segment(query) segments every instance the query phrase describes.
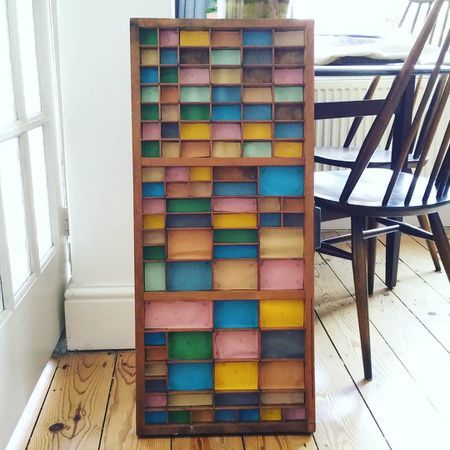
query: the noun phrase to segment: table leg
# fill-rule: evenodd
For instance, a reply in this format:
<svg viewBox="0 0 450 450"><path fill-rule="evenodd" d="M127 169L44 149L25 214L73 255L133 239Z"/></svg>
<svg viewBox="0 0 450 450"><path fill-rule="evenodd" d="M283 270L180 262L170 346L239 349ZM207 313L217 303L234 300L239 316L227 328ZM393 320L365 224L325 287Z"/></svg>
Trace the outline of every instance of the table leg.
<svg viewBox="0 0 450 450"><path fill-rule="evenodd" d="M414 102L415 86L415 77L412 76L404 93L395 114L392 154L391 167L393 167L401 154L403 146L412 122ZM396 286L398 270L398 263L401 240L401 232L387 234L386 241L386 272L385 279L387 287L391 289ZM405 160L404 170L408 170L407 163Z"/></svg>

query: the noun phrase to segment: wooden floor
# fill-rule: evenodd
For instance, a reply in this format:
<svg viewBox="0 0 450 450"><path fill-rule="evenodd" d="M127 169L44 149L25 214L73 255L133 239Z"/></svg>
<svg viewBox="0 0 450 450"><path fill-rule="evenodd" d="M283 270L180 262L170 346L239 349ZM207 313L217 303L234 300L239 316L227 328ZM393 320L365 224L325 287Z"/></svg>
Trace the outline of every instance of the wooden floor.
<svg viewBox="0 0 450 450"><path fill-rule="evenodd" d="M57 359L50 370L50 385L42 396L42 408L32 414L32 423L22 445L30 450L73 449L231 450L364 449L405 449L438 450L450 448L450 289L445 274L433 272L431 260L423 244L406 236L402 244L398 286L392 291L387 290L382 282L384 267L384 247L380 241L377 269L376 291L370 301L371 328L374 374L373 382L364 382L363 377L350 262L316 255L315 277L316 281L316 318L315 322L317 429L313 436L271 436L153 439L138 440L135 435L134 398L134 355L133 351L71 353Z"/></svg>

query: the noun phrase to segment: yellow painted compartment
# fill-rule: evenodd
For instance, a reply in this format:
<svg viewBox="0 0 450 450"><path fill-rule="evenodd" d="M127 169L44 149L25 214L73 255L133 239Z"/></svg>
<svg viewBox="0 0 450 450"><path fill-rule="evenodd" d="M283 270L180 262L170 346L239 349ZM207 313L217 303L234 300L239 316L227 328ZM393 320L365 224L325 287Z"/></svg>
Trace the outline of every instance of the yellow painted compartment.
<svg viewBox="0 0 450 450"><path fill-rule="evenodd" d="M208 406L212 405L212 393L199 393L185 394L171 393L168 397L168 405L173 407L184 406Z"/></svg>
<svg viewBox="0 0 450 450"><path fill-rule="evenodd" d="M213 142L212 155L214 157L241 157L241 146L240 142L227 142L216 141Z"/></svg>
<svg viewBox="0 0 450 450"><path fill-rule="evenodd" d="M205 139L210 139L210 124L198 123L191 124L185 123L180 123L180 135L181 139L198 139L196 140Z"/></svg>
<svg viewBox="0 0 450 450"><path fill-rule="evenodd" d="M274 157L302 157L303 151L303 142L274 142Z"/></svg>
<svg viewBox="0 0 450 450"><path fill-rule="evenodd" d="M213 227L218 229L225 228L240 228L257 227L257 214L247 213L237 213L235 214L215 214L213 217Z"/></svg>
<svg viewBox="0 0 450 450"><path fill-rule="evenodd" d="M241 81L241 69L212 69L212 82L215 84L239 84Z"/></svg>
<svg viewBox="0 0 450 450"><path fill-rule="evenodd" d="M243 390L258 389L258 362L243 362L221 363L215 362L215 390Z"/></svg>
<svg viewBox="0 0 450 450"><path fill-rule="evenodd" d="M143 218L143 225L144 229L163 229L165 223L164 219L164 215L160 214L152 214L148 215L144 215Z"/></svg>
<svg viewBox="0 0 450 450"><path fill-rule="evenodd" d="M159 363L154 363L145 366L145 375L148 376L163 376L163 377L167 375L167 366L165 362L157 362Z"/></svg>
<svg viewBox="0 0 450 450"><path fill-rule="evenodd" d="M180 30L180 46L209 46L209 31L192 31Z"/></svg>
<svg viewBox="0 0 450 450"><path fill-rule="evenodd" d="M303 230L296 228L264 228L260 230L260 257L264 259L298 258L303 258Z"/></svg>
<svg viewBox="0 0 450 450"><path fill-rule="evenodd" d="M263 197L258 199L259 211L262 212L269 212L280 211L281 209L280 198L274 197L269 197L265 198Z"/></svg>
<svg viewBox="0 0 450 450"><path fill-rule="evenodd" d="M243 123L243 139L272 139L272 125L269 123Z"/></svg>
<svg viewBox="0 0 450 450"><path fill-rule="evenodd" d="M251 260L243 259L241 260L217 260L213 262L213 288L216 290L253 289L257 289L258 285L258 266L256 260Z"/></svg>
<svg viewBox="0 0 450 450"><path fill-rule="evenodd" d="M243 90L243 101L250 103L266 103L264 102L271 103L272 101L272 88L253 88L245 87Z"/></svg>
<svg viewBox="0 0 450 450"><path fill-rule="evenodd" d="M179 157L180 153L180 146L178 142L163 142L161 143L162 147L162 157L169 158L174 158Z"/></svg>
<svg viewBox="0 0 450 450"><path fill-rule="evenodd" d="M212 178L212 168L210 167L191 167L189 170L189 177L190 181L210 181Z"/></svg>
<svg viewBox="0 0 450 450"><path fill-rule="evenodd" d="M141 64L146 65L148 65L157 66L159 61L158 60L158 54L157 50L146 49L142 49L141 52Z"/></svg>
<svg viewBox="0 0 450 450"><path fill-rule="evenodd" d="M281 409L279 408L263 408L260 413L261 417L261 420L266 421L280 421L281 419Z"/></svg>
<svg viewBox="0 0 450 450"><path fill-rule="evenodd" d="M261 328L282 328L303 327L304 321L304 305L302 300L274 300L260 300L260 324Z"/></svg>
<svg viewBox="0 0 450 450"><path fill-rule="evenodd" d="M304 45L305 38L304 37L304 31L298 30L293 31L276 31L274 35L274 46L300 46Z"/></svg>
<svg viewBox="0 0 450 450"><path fill-rule="evenodd" d="M145 245L158 244L164 244L165 242L165 234L164 230L157 230L153 231L144 231L143 234L143 242Z"/></svg>
<svg viewBox="0 0 450 450"><path fill-rule="evenodd" d="M146 167L142 169L142 181L145 182L159 182L164 181L164 168L162 167Z"/></svg>

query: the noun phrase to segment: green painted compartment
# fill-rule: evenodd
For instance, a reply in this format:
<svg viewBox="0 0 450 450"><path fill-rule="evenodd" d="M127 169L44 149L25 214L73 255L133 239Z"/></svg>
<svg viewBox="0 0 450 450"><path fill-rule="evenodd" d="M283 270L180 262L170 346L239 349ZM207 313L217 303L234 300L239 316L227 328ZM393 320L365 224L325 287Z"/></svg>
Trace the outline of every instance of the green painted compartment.
<svg viewBox="0 0 450 450"><path fill-rule="evenodd" d="M157 35L157 30L155 29L140 29L139 36L140 44L143 45L157 45L158 40Z"/></svg>
<svg viewBox="0 0 450 450"><path fill-rule="evenodd" d="M165 258L165 246L144 246L143 251L143 256L144 260L164 260Z"/></svg>
<svg viewBox="0 0 450 450"><path fill-rule="evenodd" d="M145 105L141 105L141 119L144 120L159 120L159 109L157 104L153 105L154 104L150 105L146 104Z"/></svg>
<svg viewBox="0 0 450 450"><path fill-rule="evenodd" d="M168 334L168 356L169 360L204 360L212 358L212 332L173 332Z"/></svg>
<svg viewBox="0 0 450 450"><path fill-rule="evenodd" d="M145 103L146 102L155 102L155 103L159 101L159 88L155 86L145 86L141 88L141 101Z"/></svg>
<svg viewBox="0 0 450 450"><path fill-rule="evenodd" d="M216 243L253 243L258 242L258 231L251 229L223 229L219 230L214 230L213 241Z"/></svg>
<svg viewBox="0 0 450 450"><path fill-rule="evenodd" d="M190 423L190 419L191 415L190 411L169 411L169 423L173 424L176 423L182 424L186 424Z"/></svg>
<svg viewBox="0 0 450 450"><path fill-rule="evenodd" d="M210 104L200 105L191 105L181 104L181 120L190 120L194 121L201 120L210 120Z"/></svg>
<svg viewBox="0 0 450 450"><path fill-rule="evenodd" d="M155 157L159 157L160 155L160 151L159 142L157 141L146 141L142 142L141 147L142 157L146 158L147 157L153 158Z"/></svg>
<svg viewBox="0 0 450 450"><path fill-rule="evenodd" d="M208 198L191 198L187 199L167 199L167 212L181 213L188 212L211 212L211 200Z"/></svg>

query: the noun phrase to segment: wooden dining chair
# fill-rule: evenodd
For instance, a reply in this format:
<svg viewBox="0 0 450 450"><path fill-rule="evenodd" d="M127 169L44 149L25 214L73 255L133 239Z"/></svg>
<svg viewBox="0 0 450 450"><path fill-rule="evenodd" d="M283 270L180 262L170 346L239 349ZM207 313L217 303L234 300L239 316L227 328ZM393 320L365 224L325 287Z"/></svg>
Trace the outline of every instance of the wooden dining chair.
<svg viewBox="0 0 450 450"><path fill-rule="evenodd" d="M324 147L315 149L315 162L338 167L352 168L361 148L351 146L364 117L355 117L351 124L347 135L341 147ZM430 12L434 0L407 0L405 9L398 24L399 29L406 27L411 34L416 33L419 27L425 20ZM442 46L445 34L450 26L450 0L445 0L442 10L435 23L426 43ZM395 128L391 125L388 130L385 146L376 149L369 163L369 167L390 168L392 157L391 147ZM392 289L396 283L397 261L391 261L395 256L398 260L398 255L395 251L388 256L389 264L386 272L386 285ZM441 270L438 254L435 244L431 241L426 241L436 272ZM376 76L372 79L363 100L372 100L382 76ZM405 168L411 171L418 164L418 155L409 151ZM422 76L417 76L413 103L414 107L421 89ZM430 230L430 225L427 216L419 215L418 220L421 227ZM369 293L373 294L373 285L369 282Z"/></svg>
<svg viewBox="0 0 450 450"><path fill-rule="evenodd" d="M430 159L429 150L450 94L450 78L440 74L444 50L442 50L435 67L429 78L397 163L393 168L369 167L370 162L407 86L415 65L435 23L437 15L445 0L436 0L417 39L400 72L395 79L379 113L376 117L366 137L351 169L316 172L315 177L315 202L325 213L330 212L332 216L351 216L351 234L321 241L320 252L352 260L357 309L365 379L372 379L368 307L368 271L374 276L376 237L385 234L399 232L434 241L436 245L447 275L450 281L450 249L447 237L438 213L439 209L450 202L449 186L450 182L450 131L448 126L442 142L434 159L430 176L425 178L422 174L426 161ZM391 218L426 214L432 226L430 231ZM418 159L414 173L402 171L412 147ZM352 253L340 249L335 244L347 241L352 241ZM442 49L450 44L450 34L447 34Z"/></svg>

